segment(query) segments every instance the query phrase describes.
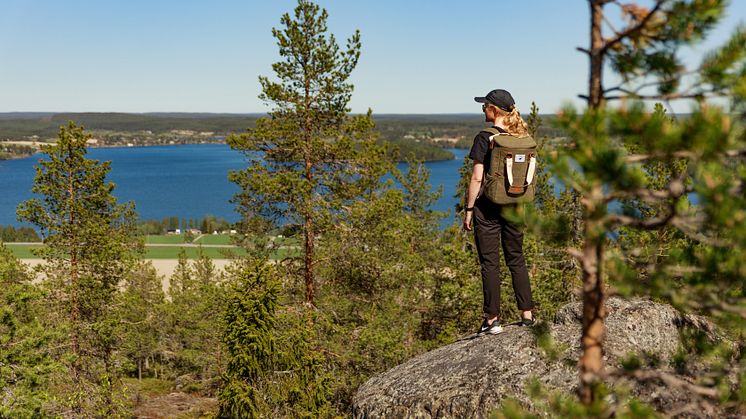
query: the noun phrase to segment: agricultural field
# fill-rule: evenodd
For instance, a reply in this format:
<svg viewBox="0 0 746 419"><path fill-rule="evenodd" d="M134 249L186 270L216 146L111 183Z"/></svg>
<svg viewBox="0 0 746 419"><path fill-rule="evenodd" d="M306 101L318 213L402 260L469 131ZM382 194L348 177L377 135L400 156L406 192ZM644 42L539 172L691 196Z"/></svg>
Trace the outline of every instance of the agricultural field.
<svg viewBox="0 0 746 419"><path fill-rule="evenodd" d="M179 254L183 251L188 259L196 259L202 254L212 259L229 259L235 256L242 256L246 254L245 249L235 245L234 241L238 236L226 234L211 235L194 236L193 241L184 242L190 237L183 235L148 235L145 239L145 250L144 259L178 259ZM297 238L273 237L272 241L276 249L271 259L282 259L287 257L298 256L300 252L300 244ZM42 247L42 244L28 244L5 243L15 256L21 259L38 259L39 257L33 254L32 249Z"/></svg>
<svg viewBox="0 0 746 419"><path fill-rule="evenodd" d="M186 243L186 235L147 235L145 238L145 244L181 244Z"/></svg>
<svg viewBox="0 0 746 419"><path fill-rule="evenodd" d="M5 243L4 245L13 252L16 257L20 259L35 259L39 257L32 253L32 249L42 247L41 243L37 245L25 244L19 244Z"/></svg>
<svg viewBox="0 0 746 419"><path fill-rule="evenodd" d="M234 240L238 238L238 235L219 234L215 235L211 234L207 234L199 237L194 241L195 244L210 245L234 245Z"/></svg>

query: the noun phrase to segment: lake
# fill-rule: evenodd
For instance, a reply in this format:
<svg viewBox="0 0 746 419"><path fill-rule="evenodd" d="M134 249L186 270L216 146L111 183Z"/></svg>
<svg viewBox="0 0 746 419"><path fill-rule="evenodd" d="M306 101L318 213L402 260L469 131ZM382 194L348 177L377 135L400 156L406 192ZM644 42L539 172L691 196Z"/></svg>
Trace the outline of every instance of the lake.
<svg viewBox="0 0 746 419"><path fill-rule="evenodd" d="M184 219L198 219L208 215L224 218L230 221L238 221L238 216L229 200L238 191L238 187L227 179L228 172L246 167L244 156L223 144L196 144L164 146L120 148L89 148L88 158L104 161L112 161L108 179L116 184L114 194L120 202L134 201L141 219L162 219L171 215ZM33 197L31 189L35 173L34 166L42 155L38 154L29 158L0 161L0 225L24 225L16 220L15 210L19 203ZM443 195L433 208L439 211L452 211L449 221L453 219L453 209L457 201L455 197L459 176L458 171L468 150L462 149L449 149L457 157L453 160L430 162L425 164L431 172L430 182L433 189L443 186ZM399 164L399 169L406 169L406 164Z"/></svg>

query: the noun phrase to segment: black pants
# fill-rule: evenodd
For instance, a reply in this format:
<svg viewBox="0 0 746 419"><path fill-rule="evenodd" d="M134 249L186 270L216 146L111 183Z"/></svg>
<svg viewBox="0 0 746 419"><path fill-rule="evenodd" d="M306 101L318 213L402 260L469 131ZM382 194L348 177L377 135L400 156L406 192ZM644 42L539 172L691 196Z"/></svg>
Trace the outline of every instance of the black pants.
<svg viewBox="0 0 746 419"><path fill-rule="evenodd" d="M520 228L508 222L502 215L503 207L482 198L477 201L474 210L474 227L476 243L480 262L483 286L484 302L483 311L489 315L498 315L500 311L500 277L499 252L501 244L503 250L506 263L511 273L514 292L519 310L529 310L534 307L526 263L523 254L523 233Z"/></svg>

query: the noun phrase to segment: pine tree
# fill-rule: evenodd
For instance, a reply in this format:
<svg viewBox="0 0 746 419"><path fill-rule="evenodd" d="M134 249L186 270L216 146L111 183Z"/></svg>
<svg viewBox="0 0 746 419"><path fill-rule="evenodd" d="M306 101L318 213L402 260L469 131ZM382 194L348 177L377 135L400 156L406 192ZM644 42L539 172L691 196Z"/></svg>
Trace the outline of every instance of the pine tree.
<svg viewBox="0 0 746 419"><path fill-rule="evenodd" d="M360 36L358 31L348 39L346 49L341 49L334 36L327 34L327 12L308 0L299 0L293 15L286 14L281 17L282 29L273 29L282 60L272 65L278 81L265 77L259 77L263 92L259 97L273 107L268 118L259 118L255 128L240 136L232 136L227 139L232 148L245 152L250 164L247 169L230 173L230 178L243 189L235 198L247 224L257 226L275 223L300 224L302 233L303 280L305 288L305 303L313 305L316 293L315 268L317 264L316 249L318 237L331 225L334 214L342 210L345 201L358 195L359 175L364 172L358 155L359 151L373 146L371 132L373 125L370 114L352 117L348 115L348 104L353 88L348 80L357 63L360 52Z"/></svg>
<svg viewBox="0 0 746 419"><path fill-rule="evenodd" d="M618 99L649 99L663 101L692 98L702 101L709 96L720 95L743 96L743 65L746 43L743 29L739 28L727 45L705 58L699 67L691 72L686 70L677 55L679 47L699 41L723 17L725 2L717 0L655 0L650 8L633 3L624 4L602 0L589 0L591 11L591 40L589 49L578 48L590 58L589 93L583 96L588 102L589 110L580 116L572 108L564 111L558 122L570 133L573 143L553 164L552 173L579 195L583 210L583 248L572 251L580 263L583 275L583 311L582 354L580 360L581 400L588 405L597 401L595 389L601 377L605 310L604 306L607 251L610 233L623 226L647 230L658 229L671 224L680 228L697 224L688 219L685 209L686 195L694 189L688 183L696 183L711 164L723 164L731 154L738 156L732 123L717 112L702 107L689 119L676 124L659 113L646 114L639 105L615 111L605 108L608 101ZM629 214L609 212L608 204L614 200L653 203L657 209ZM658 185L651 184L640 163L652 164L659 161L668 172L662 176ZM618 86L605 89L602 78L604 67L608 63L622 79ZM625 26L617 29L612 26L607 6L618 7ZM634 144L638 154L630 155L623 147ZM683 156L689 161L685 168L678 162Z"/></svg>
<svg viewBox="0 0 746 419"><path fill-rule="evenodd" d="M42 147L49 159L39 161L32 191L42 197L29 200L19 205L17 212L20 220L30 222L40 229L45 238L45 247L38 250L38 254L45 259L44 273L48 279L50 301L59 314L58 330L69 330L69 344L66 356L69 379L68 399L73 413L77 415L112 412L115 375L112 370L111 359L113 340L110 313L110 306L121 280L130 269L142 244L133 238L135 213L133 204L119 205L112 193L115 185L105 180L111 163L86 159L86 141L92 137L72 122L60 128L56 144Z"/></svg>

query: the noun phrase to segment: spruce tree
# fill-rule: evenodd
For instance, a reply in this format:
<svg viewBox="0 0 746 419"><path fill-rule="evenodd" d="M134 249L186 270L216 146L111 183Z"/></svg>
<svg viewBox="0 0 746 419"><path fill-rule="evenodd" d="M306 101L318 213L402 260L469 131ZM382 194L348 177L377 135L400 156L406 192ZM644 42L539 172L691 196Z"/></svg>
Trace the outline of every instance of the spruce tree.
<svg viewBox="0 0 746 419"><path fill-rule="evenodd" d="M262 379L273 366L273 357L276 351L272 331L275 325L275 314L279 288L270 268L265 266L247 267L241 268L234 284L229 290L223 315L226 326L223 336L223 340L228 358L224 382L219 393L220 407L219 417L228 418L237 417L256 418L271 410L261 385Z"/></svg>
<svg viewBox="0 0 746 419"><path fill-rule="evenodd" d="M175 370L181 375L189 374L197 380L193 384L203 388L210 388L218 382L223 366L222 349L219 342L222 333L221 318L215 313L220 313L223 307L224 287L212 261L199 249L198 259L190 262L183 251L179 255L178 265L170 279L169 297L170 301L166 305L168 324L166 332L169 349L172 354Z"/></svg>
<svg viewBox="0 0 746 419"><path fill-rule="evenodd" d="M350 117L348 106L353 87L348 80L358 61L361 46L359 31L352 35L342 50L335 37L327 33L327 12L311 1L299 0L292 16L286 13L281 19L282 29L273 29L282 60L272 65L276 79L261 76L259 80L262 87L260 98L273 107L266 118L260 118L253 129L239 136L230 136L227 140L233 149L244 151L249 162L247 169L230 173L230 179L242 187L235 199L246 223L254 227L287 223L301 225L302 274L305 291L305 303L313 305L316 293L315 270L317 264L316 249L318 237L332 225L335 214L342 210L345 202L359 194L358 183L363 169L358 152L372 146L372 122L370 114Z"/></svg>
<svg viewBox="0 0 746 419"><path fill-rule="evenodd" d="M116 296L113 316L117 321L116 337L118 354L135 364L138 380L142 380L143 374L147 374L146 368L149 364L149 360L155 358L156 354L164 349L160 343L163 339L162 333L164 329L165 315L164 311L165 295L162 288L162 281L152 264L142 262L127 275L120 293Z"/></svg>
<svg viewBox="0 0 746 419"><path fill-rule="evenodd" d="M64 386L65 397L74 415L113 414L116 377L111 362L114 341L110 307L121 281L130 269L142 244L133 237L135 213L133 204L119 205L112 193L115 185L105 180L111 163L86 159L86 141L92 137L71 121L66 127L61 127L55 144L42 147L47 158L38 162L32 191L41 197L31 199L19 205L17 212L19 219L34 224L45 238L45 246L36 252L45 260L44 271L46 276L50 302L59 315L57 324L53 325L57 330L66 330L69 337L61 358L65 360L69 375Z"/></svg>
<svg viewBox="0 0 746 419"><path fill-rule="evenodd" d="M48 314L44 306L44 291L32 283L32 276L24 265L18 261L4 244L0 241L0 388L2 392L0 399L0 418L27 417L42 417L45 413L44 406L53 396L49 391L50 378L60 365L54 358L49 346L55 339L54 333L44 326Z"/></svg>

